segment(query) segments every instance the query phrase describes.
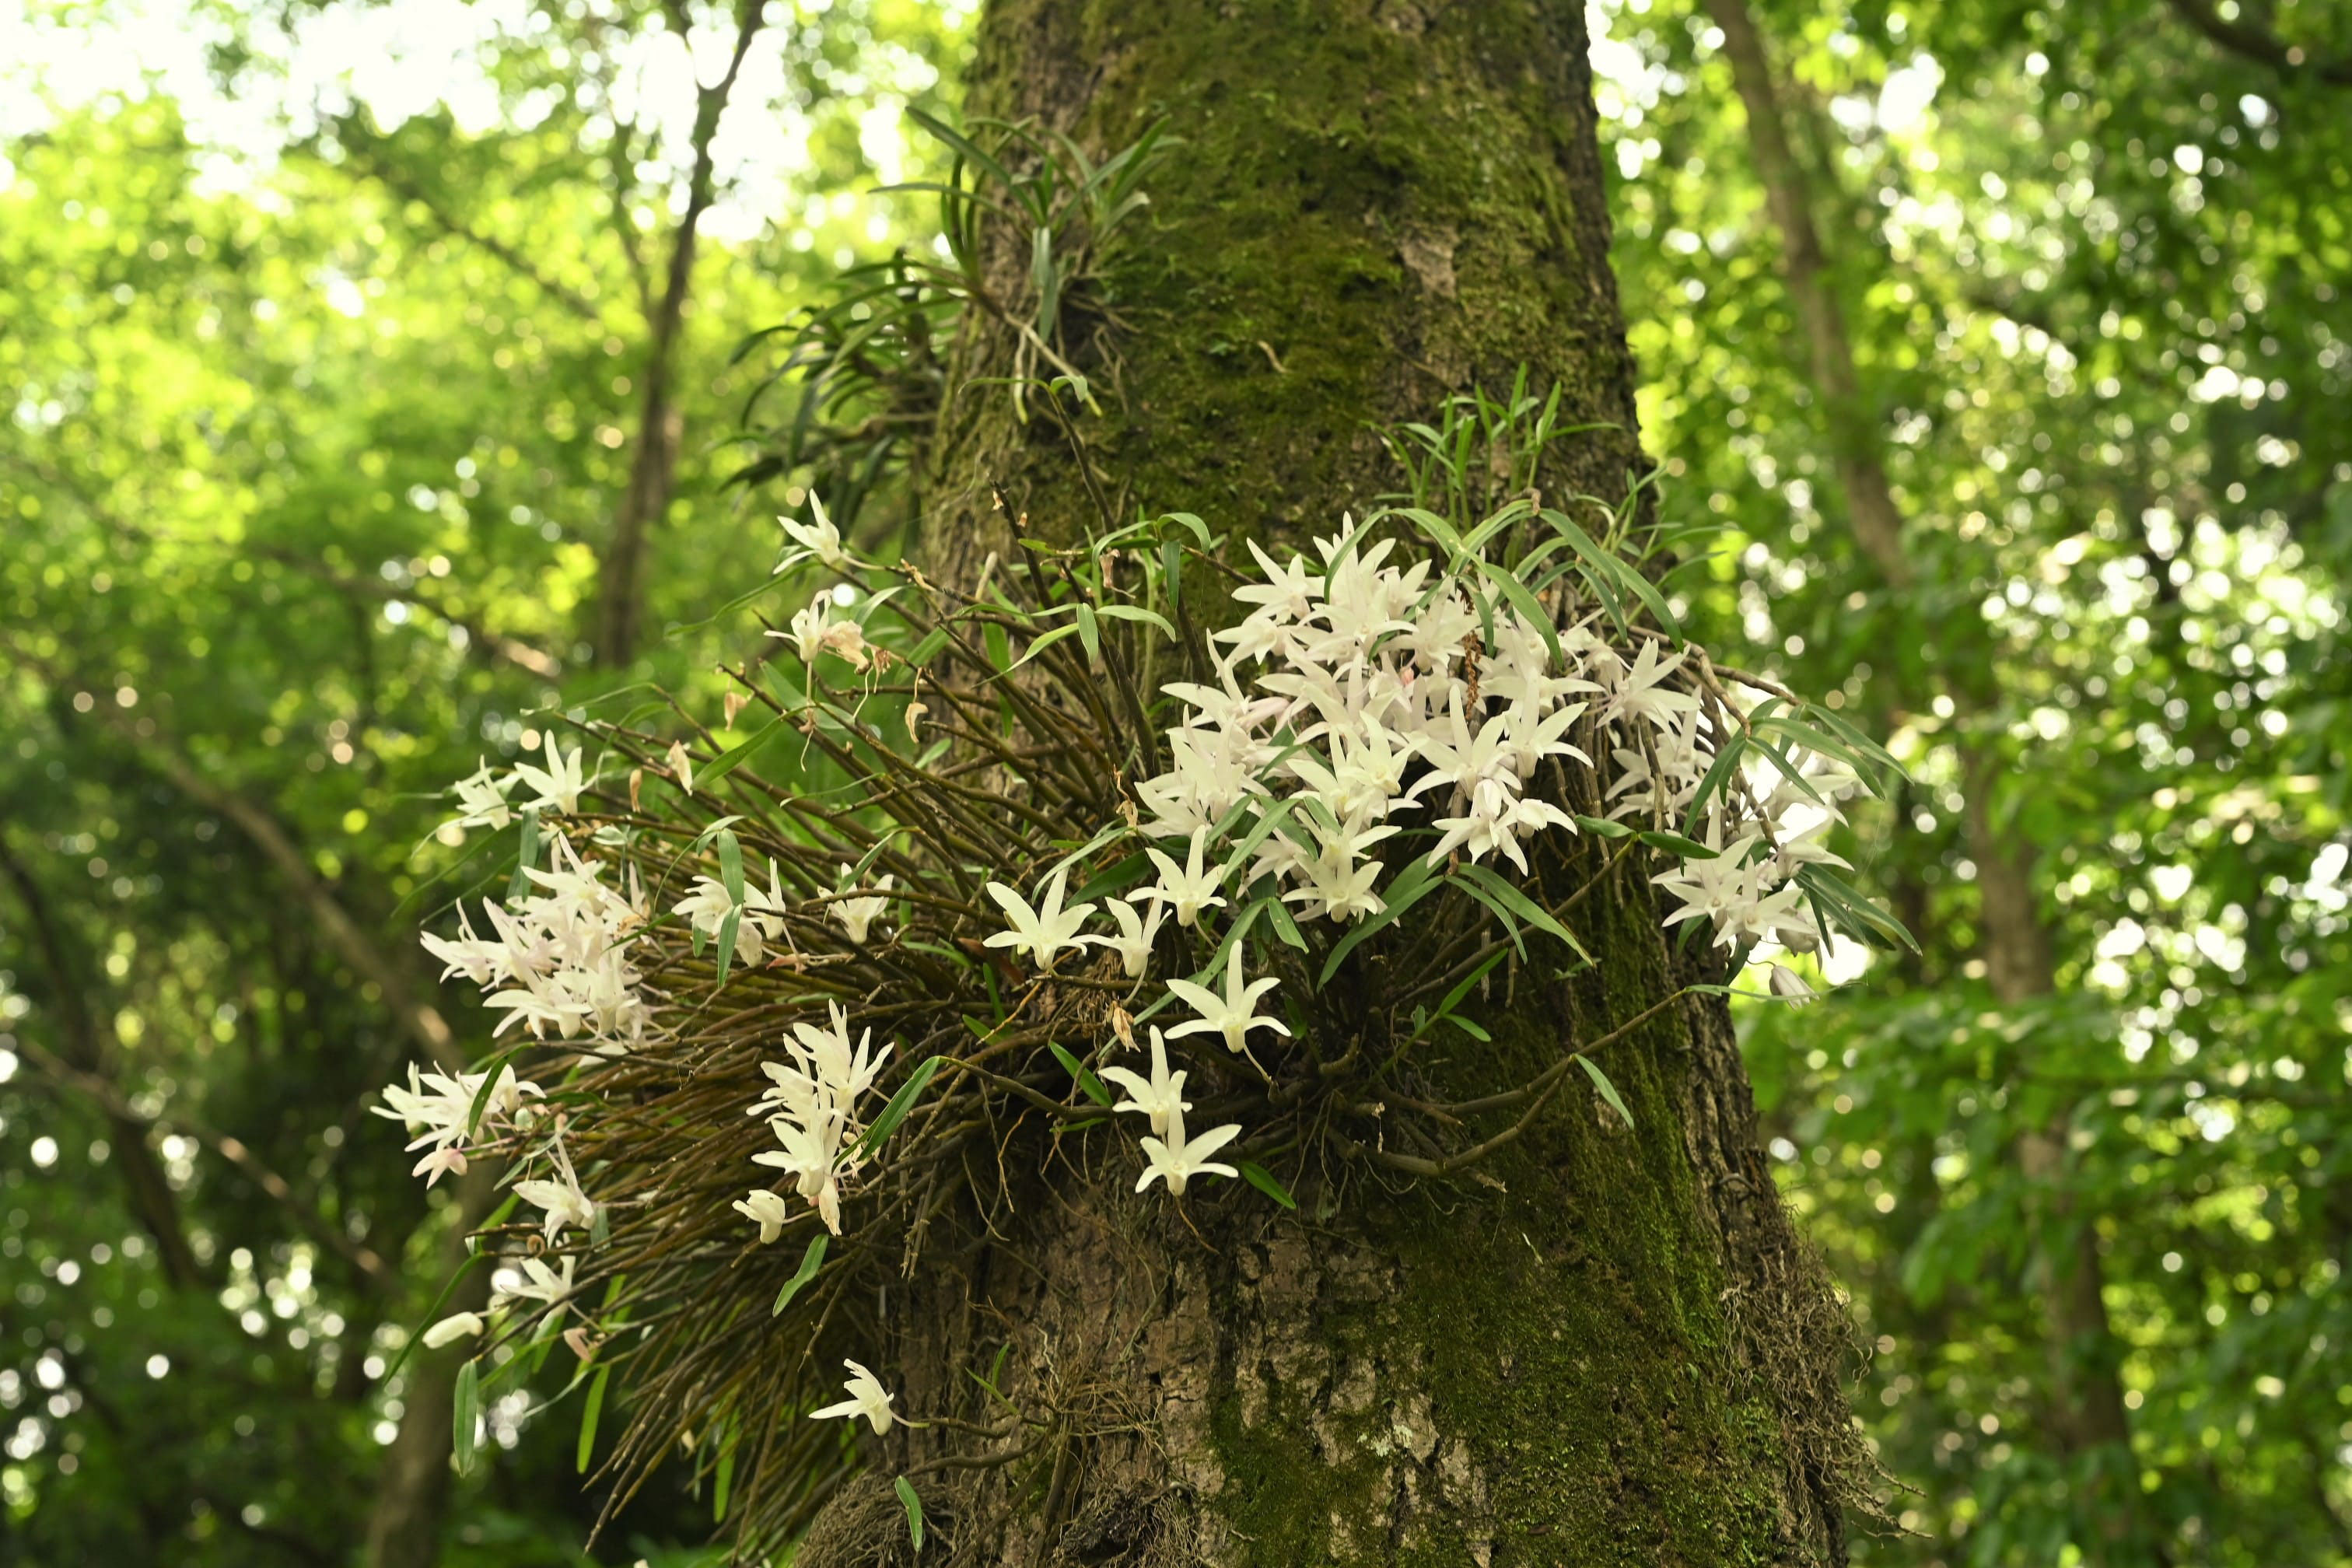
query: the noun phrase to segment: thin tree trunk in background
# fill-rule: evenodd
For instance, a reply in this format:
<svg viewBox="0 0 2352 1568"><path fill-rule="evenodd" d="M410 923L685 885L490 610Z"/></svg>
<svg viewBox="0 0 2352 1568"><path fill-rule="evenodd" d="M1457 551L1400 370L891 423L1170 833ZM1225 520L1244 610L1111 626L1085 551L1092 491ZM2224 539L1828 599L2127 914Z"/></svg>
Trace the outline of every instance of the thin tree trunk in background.
<svg viewBox="0 0 2352 1568"><path fill-rule="evenodd" d="M1802 330L1813 382L1824 405L1838 478L1857 542L1894 594L1917 593L1901 540L1905 521L1886 475L1881 417L1864 399L1843 311L1816 227L1809 174L1791 150L1767 43L1744 0L1706 0L1747 115L1751 151L1773 221L1782 235L1786 283ZM2137 1537L2138 1488L2119 1372L2120 1350L2106 1311L2097 1237L2067 1191L2066 1142L2072 1112L2062 1110L2048 1125L2023 1137L2015 1152L2021 1172L2039 1191L2036 1277L2042 1293L2058 1437L2063 1450L2098 1467L2103 1476L2103 1510L2124 1525L2116 1538L2092 1544L2122 1551L2105 1561L2133 1561L2120 1536ZM2006 1006L2030 1002L2056 992L2052 941L2032 882L2032 851L1994 820L1990 801L2000 759L1962 738L1966 837L1977 870L1983 955L1993 996ZM1943 652L1945 684L1965 725L1997 695L1997 677L1974 645L1964 645L1921 609L1919 630Z"/></svg>
<svg viewBox="0 0 2352 1568"><path fill-rule="evenodd" d="M1823 404L1833 462L1857 540L1891 587L1899 592L1910 588L1914 575L1901 542L1903 520L1885 475L1878 416L1862 392L1842 302L1826 275L1828 263L1814 222L1806 174L1789 143L1765 42L1742 0L1707 0L1707 12L1725 35L1724 49L1747 112L1751 146L1772 219L1782 235L1787 284L1803 331L1811 377Z"/></svg>
<svg viewBox="0 0 2352 1568"><path fill-rule="evenodd" d="M435 1350L418 1347L404 1367L403 1410L396 1436L385 1448L364 1543L365 1568L429 1568L437 1560L452 1479L456 1378L463 1363L479 1348L467 1341ZM457 1184L456 1224L442 1247L432 1279L448 1279L467 1264L467 1237L495 1207L503 1167L498 1161L478 1159ZM484 1309L490 1290L490 1268L478 1265L467 1270L441 1309L443 1315Z"/></svg>
<svg viewBox="0 0 2352 1568"><path fill-rule="evenodd" d="M385 1005L416 1047L442 1071L462 1072L467 1064L450 1029L430 999L433 987L404 953L389 948L360 926L273 814L235 790L215 784L174 750L158 745L149 753L182 792L237 825L277 868L316 922L329 947L380 990ZM440 1529L448 1497L455 1380L468 1349L463 1345L417 1352L406 1366L400 1431L386 1448L364 1550L367 1568L429 1568L438 1555ZM457 1226L432 1278L446 1279L465 1262L467 1235L486 1218L496 1202L497 1165L481 1160L459 1182ZM453 1292L446 1311L477 1310L488 1300L488 1273L477 1268Z"/></svg>
<svg viewBox="0 0 2352 1568"><path fill-rule="evenodd" d="M1473 1182L1386 1186L1336 1155L1292 1170L1298 1215L1242 1190L1190 1212L1130 1193L1131 1171L1055 1168L1051 1185L1020 1184L982 1246L925 1264L886 1304L907 1410L992 1420L972 1381L992 1369L1014 1401L1058 1418L1019 1464L971 1469L968 1433L894 1428L889 1467L912 1475L957 1564L1296 1564L1838 1562L1860 1454L1843 1392L1851 1329L1792 1228L1756 1144L1752 1099L1720 997L1671 1000L1682 981L1638 865L1608 874L1572 917L1600 969L1557 980L1533 963L1489 988L1495 1038L1429 1065L1445 1089L1489 1091L1655 1007L1654 1021L1603 1056L1635 1119L1631 1131L1581 1086ZM1113 328L1081 301L1063 337L1106 406L1077 427L1116 514L1184 510L1279 548L1334 531L1400 485L1368 423L1427 417L1450 393L1507 389L1517 370L1563 391L1562 422L1612 426L1570 440L1539 478L1548 497L1621 496L1643 461L1633 436L1633 376L1614 289L1580 0L1382 6L1324 0L1276 9L1206 0L1006 0L984 13L970 89L971 116L1034 117L1105 157L1162 115L1187 142L1147 180L1151 216L1101 258ZM1011 542L991 493L1000 485L1032 532L1067 542L1104 526L1051 419L1018 424L1000 389L950 399L926 492L925 563L950 575ZM898 1519L887 1468L834 1499L795 1555L799 1568L876 1563ZM957 347L957 381L1008 374L1013 340L976 317ZM1016 298L1034 242L1002 223L984 232L992 285ZM1598 845L1576 843L1577 872L1600 871Z"/></svg>
<svg viewBox="0 0 2352 1568"><path fill-rule="evenodd" d="M2047 1124L2021 1136L2015 1150L2020 1167L2041 1200L2032 1217L2057 1436L2065 1451L2100 1461L2100 1502L2115 1527L2108 1541L2094 1543L2094 1560L2115 1563L2164 1560L2160 1551L2145 1560L2136 1552L2139 1489L2119 1370L2123 1348L2114 1332L2104 1299L2104 1267L2095 1228L2076 1205L2066 1167L2072 1109L2063 1107ZM2032 879L2032 858L2026 848L2006 839L1990 819L1988 762L1972 758L1965 804L1969 838L1977 862L1989 984L1997 1000L2007 1006L2055 994L2054 959Z"/></svg>
<svg viewBox="0 0 2352 1568"><path fill-rule="evenodd" d="M661 522L674 492L676 463L683 434L682 412L675 405L673 386L678 346L686 321L700 224L715 195L715 135L746 56L764 17L762 0L742 0L737 14L737 33L729 64L718 83L699 88L690 145L693 159L685 209L677 221L661 295L650 312L639 416L629 474L600 565L595 657L600 667L624 668L635 658L641 638L649 532ZM691 17L682 0L672 0L664 6L672 31L682 40L690 32Z"/></svg>

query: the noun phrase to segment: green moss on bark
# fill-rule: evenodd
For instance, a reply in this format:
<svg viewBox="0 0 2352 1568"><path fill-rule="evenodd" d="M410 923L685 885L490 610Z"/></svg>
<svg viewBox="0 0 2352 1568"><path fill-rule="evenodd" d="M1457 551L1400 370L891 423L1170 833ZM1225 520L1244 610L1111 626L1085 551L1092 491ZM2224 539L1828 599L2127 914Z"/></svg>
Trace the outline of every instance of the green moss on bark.
<svg viewBox="0 0 2352 1568"><path fill-rule="evenodd" d="M1320 530L1397 482L1369 426L1425 416L1442 397L1475 384L1506 387L1519 366L1563 390L1567 423L1608 426L1566 444L1549 489L1616 497L1637 463L1628 358L1611 272L1580 13L1561 5L1398 5L1318 0L1266 5L1185 0L1139 7L1116 0L1010 0L989 16L970 93L974 113L1042 117L1101 153L1129 144L1158 118L1183 141L1150 179L1150 220L1123 232L1102 258L1102 299L1128 330L1098 334L1082 319L1066 326L1074 358L1116 394L1084 428L1094 458L1131 507L1187 510L1261 533ZM1007 479L1039 531L1068 536L1088 518L1056 433L1013 425L998 400L964 397L952 411L933 502L949 529L984 520L987 483ZM1001 224L990 238L1001 277L1025 267L1029 237ZM983 331L965 344L969 369L1000 368L1005 347Z"/></svg>
<svg viewBox="0 0 2352 1568"><path fill-rule="evenodd" d="M1231 1481L1220 1503L1255 1563L1514 1563L1739 1564L1792 1560L1780 1491L1783 1438L1768 1388L1733 1368L1719 1247L1705 1226L1680 1130L1690 1058L1681 1022L1670 1014L1606 1051L1606 1070L1634 1114L1631 1130L1577 1076L1532 1136L1461 1185L1424 1184L1395 1197L1360 1184L1344 1220L1362 1246L1390 1261L1390 1289L1318 1316L1312 1327L1326 1358L1306 1387L1258 1386L1246 1364L1222 1388L1212 1430ZM1517 996L1490 1009L1496 1037L1439 1069L1482 1087L1527 1076L1556 1060L1568 1039L1594 1037L1654 1003L1667 984L1654 929L1642 929L1647 900L1631 897L1597 909L1585 938L1605 963L1562 986L1520 980ZM1370 1389L1349 1394L1357 1368L1381 1368Z"/></svg>

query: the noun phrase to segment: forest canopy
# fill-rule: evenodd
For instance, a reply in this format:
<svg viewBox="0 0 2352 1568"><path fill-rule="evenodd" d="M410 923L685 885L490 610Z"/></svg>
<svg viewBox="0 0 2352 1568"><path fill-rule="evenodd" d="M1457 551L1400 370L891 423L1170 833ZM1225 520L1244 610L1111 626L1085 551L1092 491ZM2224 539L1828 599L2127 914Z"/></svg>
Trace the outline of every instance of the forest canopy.
<svg viewBox="0 0 2352 1568"><path fill-rule="evenodd" d="M815 1343L889 1273L848 1263L950 1212L914 1155L955 1114L1144 1197L1155 1246L1219 1258L1366 1206L1536 1204L1544 1162L1480 1139L1554 1116L1564 1194L1614 1160L1659 1187L1571 1242L1503 1236L1544 1289L1665 1312L1674 1355L1752 1372L1749 1310L1640 1281L1689 1236L1678 1045L1638 1031L1670 1003L1727 1005L1759 1153L1801 1237L1807 1388L1695 1395L1675 1420L1826 1509L1800 1525L1861 1563L2352 1562L2352 833L2345 581L2351 565L2352 118L2352 12L2313 0L1973 5L1596 0L1574 50L1599 158L1559 131L1563 228L1606 221L1614 289L1513 263L1482 208L1249 233L1211 64L1187 63L1119 129L1023 121L1020 5L94 2L0 22L0 1563L690 1563L845 1517L910 1562L961 1548L995 1493L951 1490L950 1396L877 1361L807 1365L654 1330L734 1290ZM1345 202L1517 163L1486 117L1328 100L1306 82L1265 114ZM1117 1433L982 1353L956 1384L1056 1539L1129 1540L1075 1495L1120 1475ZM581 1027L695 1041L714 1135L629 1143L586 1107L668 1105L659 1051L541 1071ZM509 920L631 965L630 1001L515 1002ZM1213 1443L1265 1467L1231 1517L1305 1561L1283 1456L1249 1448L1247 1377L1216 1384ZM1671 924L1648 993L1590 966L1626 865ZM1456 1061L1531 1062L1505 1019L1522 983L1561 985L1579 1050L1465 1084ZM1475 63L1479 7L1308 7ZM710 1274L664 1274L681 1220L626 1173L656 1155L694 1176ZM1294 469L1245 466L1309 397L1347 413ZM1216 718L1330 678L1321 736ZM1327 1093L1367 1037L1389 1043L1381 1098ZM739 1037L682 1021L687 974L748 1018ZM1577 342L1584 385L1514 345L1528 321ZM1169 723L1249 742L1197 767L1154 738ZM1396 1444L1455 1507L1451 1440L1418 1455L1400 1403ZM1710 1494L1652 1542L1754 1521ZM1414 343L1354 335L1388 298L1413 300ZM1200 280L1224 263L1287 269L1260 293ZM874 1000L870 1015L824 1011L833 962ZM1259 685L1216 686L1220 647L1260 659ZM1402 904L1469 923L1377 934ZM1366 1035L1352 995L1417 1001ZM1360 695L1402 658L1419 697ZM819 1154L742 1115L755 1093ZM983 527L1038 536L982 563Z"/></svg>

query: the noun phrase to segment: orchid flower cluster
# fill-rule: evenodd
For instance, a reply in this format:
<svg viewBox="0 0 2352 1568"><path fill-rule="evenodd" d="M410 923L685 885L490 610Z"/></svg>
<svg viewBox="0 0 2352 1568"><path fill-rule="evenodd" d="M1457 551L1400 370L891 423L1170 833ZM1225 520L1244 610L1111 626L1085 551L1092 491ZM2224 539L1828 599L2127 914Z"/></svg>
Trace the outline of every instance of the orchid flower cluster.
<svg viewBox="0 0 2352 1568"><path fill-rule="evenodd" d="M787 1062L761 1061L761 1069L772 1082L768 1090L750 1108L749 1114L764 1117L780 1147L753 1155L756 1163L775 1168L792 1179L796 1194L814 1207L832 1236L841 1234L840 1183L856 1173L862 1160L856 1140L864 1130L856 1107L890 1055L890 1047L873 1051L870 1027L863 1032L853 1048L843 1007L832 1003L829 1028L801 1021L782 1041L790 1058ZM776 1239L789 1213L772 1191L757 1189L733 1206L758 1227L762 1243Z"/></svg>
<svg viewBox="0 0 2352 1568"><path fill-rule="evenodd" d="M406 1088L394 1083L382 1091L383 1105L374 1108L374 1114L401 1121L411 1137L408 1152L425 1151L411 1173L425 1176L428 1189L445 1174L465 1175L470 1166L466 1145L482 1118L493 1125L528 1132L537 1117L528 1101L543 1098L538 1085L520 1080L511 1063L499 1068L494 1088L490 1072L456 1073L424 1071L410 1064Z"/></svg>
<svg viewBox="0 0 2352 1568"><path fill-rule="evenodd" d="M985 940L1046 973L1091 946L1114 953L1127 980L1148 978L1162 923L1201 928L1214 910L1269 909L1269 926L1305 919L1346 927L1385 913L1399 887L1423 888L1390 864L1506 861L1525 879L1530 846L1545 832L1623 834L1625 821L1680 823L1716 763L1724 708L1706 710L1688 649L1665 653L1664 638L1643 637L1630 658L1602 639L1591 617L1559 634L1475 593L1485 563L1395 559L1396 539L1361 545L1361 531L1345 531L1282 563L1249 541L1261 576L1234 592L1250 612L1211 639L1224 649L1210 681L1166 684L1181 715L1163 736L1171 764L1136 787L1153 879L1119 897L1070 903L1065 860L1030 899L1001 881L986 887L1006 926ZM1845 866L1819 841L1863 780L1844 764L1815 754L1792 768L1785 750L1708 803L1704 841L1654 832L1652 842L1688 853L1653 880L1680 905L1665 922L1706 921L1718 947L1772 942L1791 952L1813 952L1827 935L1795 872L1803 866ZM1169 1072L1166 1041L1204 1035L1256 1065L1250 1037L1278 1039L1293 1032L1269 997L1277 978L1247 979L1246 919L1232 921L1221 953L1223 979L1166 977L1162 1001L1192 1015L1165 1031L1151 1028L1151 1078L1107 1068L1130 1093L1114 1109L1150 1117L1139 1191L1158 1180L1181 1197L1191 1176L1237 1173L1206 1159L1243 1131L1230 1123L1187 1139L1181 1071ZM1571 737L1587 719L1617 768L1607 819L1581 819L1529 789L1548 761L1594 764ZM1775 991L1795 1000L1811 994L1793 970L1774 966ZM1408 851L1398 837L1413 825L1427 831Z"/></svg>
<svg viewBox="0 0 2352 1568"><path fill-rule="evenodd" d="M549 836L551 866L522 868L527 883L539 890L503 907L490 899L480 901L491 935L481 936L459 905L459 937L448 940L426 932L421 939L427 951L443 963L442 979L461 975L485 991L488 1006L506 1014L494 1033L502 1036L520 1023L536 1038L585 1039L604 1049L630 1049L644 1040L651 1012L637 989L641 978L630 951L648 916L644 895L633 872L626 890L605 885L602 861L582 858L561 834Z"/></svg>
<svg viewBox="0 0 2352 1568"><path fill-rule="evenodd" d="M422 934L424 948L444 964L440 978L462 977L481 989L487 1006L504 1015L493 1037L521 1026L535 1039L571 1042L588 1052L627 1052L646 1043L654 1016L632 952L649 919L648 900L633 868L623 889L607 884L604 861L582 856L563 833L540 833L540 819L576 812L586 786L583 747L563 748L551 728L544 742L546 767L524 763L500 776L485 768L453 786L460 810L451 826L502 827L518 813L530 821L530 840L549 845L549 866L522 865L516 897L479 901L489 935L483 936L460 903L457 938ZM445 1174L465 1175L472 1153L489 1144L511 1145L520 1153L511 1191L541 1212L541 1241L551 1247L569 1228L593 1232L599 1217L564 1145L562 1118L544 1113L540 1085L521 1079L510 1062L482 1072L408 1071L408 1084L387 1086L375 1113L402 1121L422 1156L414 1170L432 1185ZM492 1312L533 1300L551 1310L571 1297L575 1259L567 1253L555 1264L524 1256L494 1274ZM425 1342L436 1346L484 1331L482 1315L465 1311L433 1325Z"/></svg>
<svg viewBox="0 0 2352 1568"><path fill-rule="evenodd" d="M490 1071L448 1073L409 1068L407 1085L388 1085L374 1113L402 1122L411 1137L409 1150L425 1150L414 1170L432 1185L444 1174L464 1175L471 1166L466 1144L513 1137L529 1143L543 1129L549 1136L532 1151L544 1159L547 1174L514 1181L516 1197L541 1210L541 1239L551 1246L571 1227L592 1232L598 1221L598 1206L585 1193L564 1146L562 1121L542 1110L543 1092L538 1084L520 1079L510 1062ZM526 1257L495 1272L490 1307L493 1313L529 1300L552 1310L572 1295L574 1258L567 1253L552 1267L538 1257ZM485 1331L483 1315L463 1311L437 1322L425 1332L425 1343L435 1348Z"/></svg>
<svg viewBox="0 0 2352 1568"><path fill-rule="evenodd" d="M564 752L553 729L542 732L547 766L543 768L525 763L503 773L496 773L482 761L475 773L452 785L460 811L446 826L461 829L480 826L501 829L520 811L574 812L587 783L583 772L583 751L578 746ZM518 805L512 798L518 787L528 792L529 798Z"/></svg>

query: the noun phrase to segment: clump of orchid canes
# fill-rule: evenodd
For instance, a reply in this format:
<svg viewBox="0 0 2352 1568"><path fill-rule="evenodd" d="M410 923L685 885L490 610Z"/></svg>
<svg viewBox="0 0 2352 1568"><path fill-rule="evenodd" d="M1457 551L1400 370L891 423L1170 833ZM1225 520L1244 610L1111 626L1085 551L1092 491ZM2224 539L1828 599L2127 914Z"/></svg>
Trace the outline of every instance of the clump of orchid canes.
<svg viewBox="0 0 2352 1568"><path fill-rule="evenodd" d="M425 944L500 1016L481 1073L416 1073L384 1094L430 1181L494 1153L531 1213L488 1227L500 1282L488 1313L453 1316L426 1337L524 1346L562 1336L596 1387L620 1368L635 1411L605 1465L627 1488L690 1431L700 1467L730 1477L744 1528L763 1540L790 1531L818 1500L789 1478L826 1472L845 1416L884 1435L897 1419L887 1370L851 1358L847 1401L821 1403L840 1351L878 1352L841 1309L915 1260L940 1228L982 1224L980 1175L1087 1139L1165 1205L1292 1200L1281 1173L1359 1164L1438 1181L1465 1171L1530 1123L1577 1070L1623 1116L1600 1057L1660 1009L1621 1021L1531 1079L1451 1104L1413 1091L1440 1026L1484 1040L1486 979L1501 965L1559 977L1591 964L1574 911L1588 890L1632 861L1661 893L1666 932L1743 963L1769 959L1773 994L1811 994L1795 964L1833 940L1896 934L1844 879L1828 837L1893 763L1846 722L1689 643L1635 560L1631 511L1582 523L1523 496L1473 521L1412 507L1340 519L1300 549L1218 538L1200 518L1175 513L1059 549L1032 539L962 591L854 556L821 510L788 524L779 574L828 584L778 635L790 657L745 663L717 730L688 718L682 735L585 723L536 763L462 781L454 830L521 833L519 876ZM776 1319L778 1353L749 1357L696 1326L738 1308Z"/></svg>

